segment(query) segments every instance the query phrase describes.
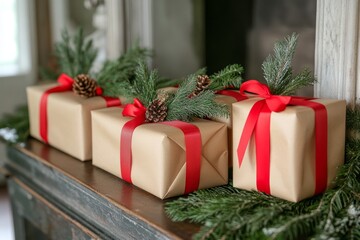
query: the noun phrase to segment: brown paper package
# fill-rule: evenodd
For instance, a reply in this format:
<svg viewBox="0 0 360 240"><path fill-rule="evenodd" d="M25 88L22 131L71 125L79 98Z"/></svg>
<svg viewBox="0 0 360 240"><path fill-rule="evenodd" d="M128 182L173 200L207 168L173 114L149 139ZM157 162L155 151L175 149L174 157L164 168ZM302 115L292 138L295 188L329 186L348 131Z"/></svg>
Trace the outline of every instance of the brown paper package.
<svg viewBox="0 0 360 240"><path fill-rule="evenodd" d="M49 95L47 108L48 114L48 140L50 145L82 161L89 160L92 158L91 132L91 110L102 108L106 108L106 101L101 97L83 98L74 94L71 90L67 92L57 93L53 93ZM45 91L57 85L58 84L45 84L43 85L27 87L27 95L29 112L30 126L30 135L42 141L39 130L39 122L40 100Z"/></svg>
<svg viewBox="0 0 360 240"><path fill-rule="evenodd" d="M212 120L226 124L228 129L228 142L229 144L228 149L229 153L232 153L232 108L232 104L237 102L238 101L234 98L233 97L219 94L217 94L214 100L220 103L228 105L230 109L230 115L228 118L224 117L215 117L210 119ZM229 167L232 167L233 160L232 159L232 154L229 154L229 160L228 158L229 163Z"/></svg>
<svg viewBox="0 0 360 240"><path fill-rule="evenodd" d="M184 134L180 129L162 124L157 123L139 125L134 131L132 141L132 167L131 178L134 185L162 199L184 194L185 184L185 151ZM123 125L132 118L122 116L122 108L110 108L92 111L93 143L93 159L92 164L121 178L120 165L120 136ZM203 147L202 148L201 171L199 189L212 187L227 184L228 180L228 170L227 129L225 124L203 120L198 120L192 123L200 129Z"/></svg>
<svg viewBox="0 0 360 240"><path fill-rule="evenodd" d="M315 153L314 112L311 108L299 106L288 106L283 112L271 112L270 133L270 185L271 195L291 201L296 202L314 195L315 187ZM257 190L256 185L256 165L255 142L252 136L248 146L240 168L238 162L237 152L236 152L242 131L249 112L252 107L260 98L253 98L233 104L233 185L238 188L250 190ZM344 163L345 127L346 103L342 100L317 99L312 101L323 104L327 108L328 122L328 170L324 169L328 175L328 187L336 175L339 166Z"/></svg>

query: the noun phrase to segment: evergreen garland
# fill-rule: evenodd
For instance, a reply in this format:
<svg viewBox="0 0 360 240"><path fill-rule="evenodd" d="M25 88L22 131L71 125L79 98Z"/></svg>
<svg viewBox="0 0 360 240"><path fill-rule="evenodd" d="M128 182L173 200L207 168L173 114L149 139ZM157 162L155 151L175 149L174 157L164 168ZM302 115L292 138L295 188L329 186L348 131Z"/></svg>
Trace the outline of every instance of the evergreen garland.
<svg viewBox="0 0 360 240"><path fill-rule="evenodd" d="M298 34L293 34L287 37L283 40L275 43L273 55L269 55L263 63L262 66L263 71L266 82L269 87L272 94L277 95L293 95L299 88L311 85L316 81L309 69L305 69L295 76L293 73L292 67L292 62L297 44Z"/></svg>
<svg viewBox="0 0 360 240"><path fill-rule="evenodd" d="M29 121L29 117L28 110L27 106L22 106L15 109L14 113L10 114L5 114L0 120L0 138L1 140L10 144L21 143L25 142L29 136L29 127L30 129Z"/></svg>
<svg viewBox="0 0 360 240"><path fill-rule="evenodd" d="M169 216L175 221L189 220L203 225L199 233L194 236L195 239L321 239L359 239L360 233L360 140L348 136L346 142L346 161L339 171L334 183L334 187L327 190L324 194L307 199L297 203L291 202L257 192L242 190L234 188L230 185L197 191L184 198L180 198L166 204L166 210ZM360 108L347 108L347 130L360 135L360 126L356 120L360 118Z"/></svg>

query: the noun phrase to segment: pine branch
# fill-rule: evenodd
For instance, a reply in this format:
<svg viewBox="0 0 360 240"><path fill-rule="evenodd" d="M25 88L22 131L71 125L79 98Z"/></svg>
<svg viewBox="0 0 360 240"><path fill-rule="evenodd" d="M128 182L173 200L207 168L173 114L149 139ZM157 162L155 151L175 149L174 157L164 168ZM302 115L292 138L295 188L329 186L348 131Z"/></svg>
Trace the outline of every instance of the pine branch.
<svg viewBox="0 0 360 240"><path fill-rule="evenodd" d="M157 97L156 84L159 78L157 71L155 70L150 71L147 67L145 63L140 61L134 71L134 78L132 82L128 81L118 82L119 92L121 87L121 95L125 97L130 101L135 98L138 98L144 105L146 107Z"/></svg>
<svg viewBox="0 0 360 240"><path fill-rule="evenodd" d="M262 65L265 80L270 89L271 93L277 95L291 95L295 93L295 91L302 87L313 85L316 80L308 69L304 69L303 71L298 74L294 76L291 66L292 62L294 56L297 43L298 35L292 34L291 36L287 37L282 41L275 43L273 55L268 56Z"/></svg>
<svg viewBox="0 0 360 240"><path fill-rule="evenodd" d="M62 42L56 44L55 48L56 52L56 56L60 67L60 72L65 73L73 77L81 73L88 74L97 55L97 50L94 48L91 40L86 41L84 37L83 30L80 28L72 40L66 30L62 34Z"/></svg>
<svg viewBox="0 0 360 240"><path fill-rule="evenodd" d="M29 135L29 119L28 110L27 106L22 106L15 109L14 113L10 114L5 114L0 120L0 138L1 140L10 144L21 143L25 142Z"/></svg>
<svg viewBox="0 0 360 240"><path fill-rule="evenodd" d="M98 83L100 87L102 87L104 91L104 95L109 96L116 97L124 95L128 89L123 89L124 85L131 86L134 80L135 76L135 70L138 66L138 62L145 62L150 55L150 53L147 49L136 46L126 52L116 60L112 61L107 61L99 72L96 77Z"/></svg>
<svg viewBox="0 0 360 240"><path fill-rule="evenodd" d="M138 67L136 68L135 73L135 78L133 83L133 87L135 92L135 94L146 107L157 97L156 84L159 78L158 72L155 70L149 71L149 70L145 64L146 63L140 62Z"/></svg>
<svg viewBox="0 0 360 240"><path fill-rule="evenodd" d="M222 90L230 87L239 88L243 80L241 74L242 74L244 69L241 65L237 64L233 64L226 67L219 72L214 74L210 76L211 82L209 89L213 90L214 91Z"/></svg>
<svg viewBox="0 0 360 240"><path fill-rule="evenodd" d="M166 88L167 87L171 87L179 85L182 81L182 79L177 79L163 78L159 78L156 83L156 89Z"/></svg>
<svg viewBox="0 0 360 240"><path fill-rule="evenodd" d="M188 97L192 94L196 87L197 79L196 81L198 75L193 74L183 81L175 94L169 97L168 104L167 106L168 110L166 120L170 121L173 120L192 121L196 117L201 118L220 117L229 115L229 110L227 105L218 103L214 101L215 96L213 91L204 91L199 94L193 97Z"/></svg>

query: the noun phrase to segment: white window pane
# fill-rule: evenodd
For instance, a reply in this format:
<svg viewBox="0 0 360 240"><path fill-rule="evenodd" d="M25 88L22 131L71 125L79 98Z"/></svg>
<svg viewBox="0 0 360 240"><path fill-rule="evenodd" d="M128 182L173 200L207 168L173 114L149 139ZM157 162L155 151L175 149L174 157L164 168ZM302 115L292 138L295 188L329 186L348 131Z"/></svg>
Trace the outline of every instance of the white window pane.
<svg viewBox="0 0 360 240"><path fill-rule="evenodd" d="M0 66L5 65L13 65L17 63L18 57L18 46L17 35L18 31L17 12L17 6L16 8L17 0L0 0Z"/></svg>

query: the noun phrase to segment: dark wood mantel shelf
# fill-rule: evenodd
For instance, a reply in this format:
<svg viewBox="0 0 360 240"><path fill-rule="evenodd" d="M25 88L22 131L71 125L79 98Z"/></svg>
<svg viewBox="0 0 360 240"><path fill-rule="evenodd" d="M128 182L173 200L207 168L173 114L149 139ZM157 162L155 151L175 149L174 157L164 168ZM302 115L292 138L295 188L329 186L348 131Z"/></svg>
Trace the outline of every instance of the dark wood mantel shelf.
<svg viewBox="0 0 360 240"><path fill-rule="evenodd" d="M192 235L199 230L199 226L191 223L174 223L166 215L164 209L165 201L157 198L92 165L91 162L81 162L62 152L34 139L29 139L24 147L7 147L8 159L5 163L5 168L10 174L8 184L12 205L17 239L28 239L31 234L38 236L38 239L119 239L191 239Z"/></svg>

